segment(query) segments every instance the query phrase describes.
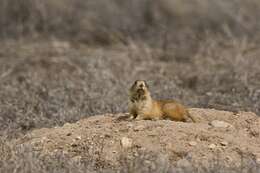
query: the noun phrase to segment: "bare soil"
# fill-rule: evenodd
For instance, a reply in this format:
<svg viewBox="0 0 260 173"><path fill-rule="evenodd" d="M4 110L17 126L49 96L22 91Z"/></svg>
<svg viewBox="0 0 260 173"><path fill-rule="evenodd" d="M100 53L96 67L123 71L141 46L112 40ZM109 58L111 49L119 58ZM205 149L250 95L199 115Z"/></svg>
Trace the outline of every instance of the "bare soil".
<svg viewBox="0 0 260 173"><path fill-rule="evenodd" d="M228 1L196 0L187 1L177 0L134 0L130 1L110 0L48 0L42 1L22 0L0 0L0 163L0 173L18 172L23 173L62 173L66 172L81 173L114 172L115 168L121 173L133 172L138 173L165 172L188 173L192 172L207 173L231 173L242 172L259 173L259 119L253 113L239 112L244 111L253 112L260 116L260 21L260 0L232 0ZM152 96L156 99L174 99L189 107L196 107L220 109L228 112L199 109L191 109L192 114L196 115L201 121L197 124L166 121L130 121L124 118L126 114L116 114L127 110L127 90L136 79L146 80L151 87ZM186 168L180 170L173 168Z"/></svg>
<svg viewBox="0 0 260 173"><path fill-rule="evenodd" d="M175 122L168 120L153 121L147 120L136 121L127 119L128 114L107 114L95 116L80 120L75 123L66 123L61 127L37 129L29 133L24 137L16 141L17 146L28 146L43 155L55 155L55 153L62 153L77 162L82 162L85 160L95 160L95 167L98 169L103 168L118 169L123 165L127 164L130 170L136 170L134 162L139 162L138 158L142 157L143 165L148 165L150 170L155 172L159 172L163 169L169 169L172 167L194 167L198 168L209 167L215 163L223 164L227 167L241 167L243 159L250 160L255 164L255 169L259 169L260 147L260 119L256 114L249 112L240 112L236 113L211 109L205 109L193 108L189 111L200 122L194 123ZM227 123L228 126L218 127L210 123L215 120ZM151 157L151 153L155 153L156 157ZM150 153L146 159L146 153ZM162 168L157 168L159 164Z"/></svg>

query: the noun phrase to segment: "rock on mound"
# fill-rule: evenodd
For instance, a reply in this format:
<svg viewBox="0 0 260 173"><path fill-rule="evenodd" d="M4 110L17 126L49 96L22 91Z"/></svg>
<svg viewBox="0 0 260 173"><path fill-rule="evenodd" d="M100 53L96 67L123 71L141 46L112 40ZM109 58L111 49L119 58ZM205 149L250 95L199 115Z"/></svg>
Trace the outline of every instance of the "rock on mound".
<svg viewBox="0 0 260 173"><path fill-rule="evenodd" d="M241 158L247 158L257 165L260 160L260 118L253 113L243 112L235 114L231 112L195 108L189 112L201 122L197 123L191 123L175 122L167 120L153 121L146 120L138 121L130 121L123 118L127 114L110 114L95 116L81 120L73 124L65 124L64 126L50 129L45 128L33 131L25 136L19 143L30 147L34 150L44 155L51 155L60 152L77 161L94 160L97 167L116 169L123 165L128 165L129 169L134 170L137 163L142 163L142 165L149 165L150 170L159 170L158 165L163 165L162 169L174 167L189 167L190 165L197 167L208 167L213 164L220 163L228 166L241 167Z"/></svg>

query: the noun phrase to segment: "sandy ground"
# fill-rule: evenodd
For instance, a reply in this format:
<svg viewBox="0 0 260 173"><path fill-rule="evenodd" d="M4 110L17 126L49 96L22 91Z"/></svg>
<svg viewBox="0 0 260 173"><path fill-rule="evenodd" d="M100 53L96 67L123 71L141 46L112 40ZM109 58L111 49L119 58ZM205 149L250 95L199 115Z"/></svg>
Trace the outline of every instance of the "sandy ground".
<svg viewBox="0 0 260 173"><path fill-rule="evenodd" d="M168 120L153 121L147 120L136 121L127 119L127 114L122 113L118 114L108 114L96 116L81 120L73 124L66 123L62 127L37 129L33 131L17 141L17 146L22 145L26 145L32 147L34 151L39 152L44 155L52 155L57 152L61 152L73 159L78 161L89 160L95 160L96 167L110 168L115 169L119 167L123 164L139 162L138 158L142 157L146 164L151 165L151 169L158 169L158 165L164 163L164 167L178 166L187 168L190 164L194 167L208 167L212 164L219 163L232 167L240 167L243 159L246 158L257 164L259 169L260 159L260 118L253 113L249 112L241 112L235 113L210 109L203 109L193 108L189 111L200 122L196 123L191 123L175 122ZM149 158L145 153L150 153ZM155 154L156 158L151 156Z"/></svg>

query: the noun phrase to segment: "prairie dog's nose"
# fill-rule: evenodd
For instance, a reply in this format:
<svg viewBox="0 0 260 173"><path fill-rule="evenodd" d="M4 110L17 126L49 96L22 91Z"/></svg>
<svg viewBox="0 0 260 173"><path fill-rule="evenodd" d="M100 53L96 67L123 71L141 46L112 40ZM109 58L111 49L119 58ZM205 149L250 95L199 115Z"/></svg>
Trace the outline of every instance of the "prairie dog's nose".
<svg viewBox="0 0 260 173"><path fill-rule="evenodd" d="M144 88L144 84L142 82L139 86L140 88Z"/></svg>

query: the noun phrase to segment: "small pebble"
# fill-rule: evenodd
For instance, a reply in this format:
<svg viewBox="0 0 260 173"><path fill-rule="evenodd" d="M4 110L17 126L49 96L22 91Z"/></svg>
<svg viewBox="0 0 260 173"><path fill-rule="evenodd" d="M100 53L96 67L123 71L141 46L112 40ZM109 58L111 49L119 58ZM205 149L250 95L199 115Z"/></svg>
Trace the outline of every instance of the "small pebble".
<svg viewBox="0 0 260 173"><path fill-rule="evenodd" d="M223 141L219 143L223 146L227 146L229 144L227 143L229 142Z"/></svg>
<svg viewBox="0 0 260 173"><path fill-rule="evenodd" d="M189 145L192 146L196 146L197 144L197 142L193 141L189 142Z"/></svg>
<svg viewBox="0 0 260 173"><path fill-rule="evenodd" d="M232 125L226 122L217 120L213 120L210 124L212 126L216 128L223 128L232 127Z"/></svg>
<svg viewBox="0 0 260 173"><path fill-rule="evenodd" d="M70 123L66 123L62 126L67 128L71 126L71 124Z"/></svg>
<svg viewBox="0 0 260 173"><path fill-rule="evenodd" d="M211 144L208 146L211 150L212 149L216 148L216 145L215 144Z"/></svg>
<svg viewBox="0 0 260 173"><path fill-rule="evenodd" d="M232 157L228 156L226 156L226 159L231 162L232 161L233 161Z"/></svg>
<svg viewBox="0 0 260 173"><path fill-rule="evenodd" d="M76 147L78 145L76 143L72 143L71 145L72 147Z"/></svg>
<svg viewBox="0 0 260 173"><path fill-rule="evenodd" d="M65 135L67 136L71 136L72 134L73 133L69 132Z"/></svg>
<svg viewBox="0 0 260 173"><path fill-rule="evenodd" d="M257 158L256 161L257 164L260 164L260 158Z"/></svg>
<svg viewBox="0 0 260 173"><path fill-rule="evenodd" d="M133 128L135 129L132 130L137 131L141 131L145 129L145 126L141 125L139 125Z"/></svg>
<svg viewBox="0 0 260 173"><path fill-rule="evenodd" d="M177 167L187 168L191 166L191 163L186 159L181 159L177 161Z"/></svg>
<svg viewBox="0 0 260 173"><path fill-rule="evenodd" d="M74 139L79 140L83 139L80 137L82 136L78 136Z"/></svg>
<svg viewBox="0 0 260 173"><path fill-rule="evenodd" d="M123 137L120 142L121 142L121 146L124 148L131 148L133 144L133 143L132 139L125 137Z"/></svg>

